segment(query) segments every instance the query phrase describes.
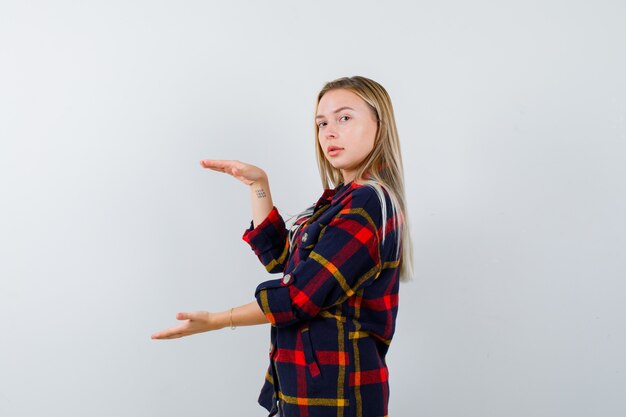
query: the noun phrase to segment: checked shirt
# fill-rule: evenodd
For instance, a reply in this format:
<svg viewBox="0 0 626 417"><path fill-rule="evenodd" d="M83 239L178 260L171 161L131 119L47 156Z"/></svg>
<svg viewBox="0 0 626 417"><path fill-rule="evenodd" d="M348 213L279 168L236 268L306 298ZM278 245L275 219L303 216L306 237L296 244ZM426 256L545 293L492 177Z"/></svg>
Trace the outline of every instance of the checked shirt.
<svg viewBox="0 0 626 417"><path fill-rule="evenodd" d="M255 229L252 222L242 237L251 247L268 272L281 274L280 278L260 283L255 292L257 302L271 323L270 363L258 401L272 416L279 412L282 417L386 417L389 395L388 372L385 359L394 331L398 306L399 262L396 256L396 230L389 197L385 190L387 214L384 244L380 201L374 188L352 182L324 191L311 216L301 220L290 245L290 234L276 206Z"/></svg>

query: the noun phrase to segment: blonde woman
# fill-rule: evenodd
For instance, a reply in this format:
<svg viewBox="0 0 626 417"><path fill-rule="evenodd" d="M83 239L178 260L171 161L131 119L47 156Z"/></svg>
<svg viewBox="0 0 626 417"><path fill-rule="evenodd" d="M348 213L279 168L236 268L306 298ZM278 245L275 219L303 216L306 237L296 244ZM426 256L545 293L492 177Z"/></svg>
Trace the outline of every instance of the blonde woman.
<svg viewBox="0 0 626 417"><path fill-rule="evenodd" d="M199 312L177 313L177 319L185 321L180 325L154 334L153 339L170 339L228 327L270 324L271 337L270 362L258 402L273 416L349 417L379 417L388 415L389 375L385 358L394 333L398 304L399 281L407 279L412 275L412 248L407 219L401 153L391 100L383 87L371 79L356 76L340 78L327 83L318 95L315 115L316 153L324 191L317 201L298 216L288 228L272 201L267 174L258 167L235 160L201 160L202 167L231 175L248 186L251 193L253 219L243 237L269 273L281 274L278 278L262 282L256 289L254 302L221 312Z"/></svg>

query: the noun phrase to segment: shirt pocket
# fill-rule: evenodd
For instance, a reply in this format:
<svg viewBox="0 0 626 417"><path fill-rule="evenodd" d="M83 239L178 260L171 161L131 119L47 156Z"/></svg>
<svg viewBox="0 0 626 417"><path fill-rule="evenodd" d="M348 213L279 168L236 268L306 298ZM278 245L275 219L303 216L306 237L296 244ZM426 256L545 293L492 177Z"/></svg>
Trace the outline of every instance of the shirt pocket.
<svg viewBox="0 0 626 417"><path fill-rule="evenodd" d="M308 225L305 227L299 237L298 247L298 251L299 259L303 260L307 259L310 253L317 243L319 239L324 226L317 222Z"/></svg>
<svg viewBox="0 0 626 417"><path fill-rule="evenodd" d="M314 348L311 339L311 335L310 328L308 323L304 323L300 328L300 334L302 339L304 354L305 361L306 363L307 373L310 378L312 382L317 383L321 378L321 372L318 361L316 357Z"/></svg>

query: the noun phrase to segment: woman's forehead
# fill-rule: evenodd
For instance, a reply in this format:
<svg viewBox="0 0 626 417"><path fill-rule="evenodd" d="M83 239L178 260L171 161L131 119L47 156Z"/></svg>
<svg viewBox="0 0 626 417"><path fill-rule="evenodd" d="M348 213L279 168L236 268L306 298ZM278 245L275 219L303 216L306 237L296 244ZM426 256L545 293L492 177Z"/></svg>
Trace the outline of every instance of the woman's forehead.
<svg viewBox="0 0 626 417"><path fill-rule="evenodd" d="M344 89L333 89L324 94L318 103L317 116L327 116L336 112L347 109L357 111L361 111L367 108L367 103L356 94L354 92Z"/></svg>

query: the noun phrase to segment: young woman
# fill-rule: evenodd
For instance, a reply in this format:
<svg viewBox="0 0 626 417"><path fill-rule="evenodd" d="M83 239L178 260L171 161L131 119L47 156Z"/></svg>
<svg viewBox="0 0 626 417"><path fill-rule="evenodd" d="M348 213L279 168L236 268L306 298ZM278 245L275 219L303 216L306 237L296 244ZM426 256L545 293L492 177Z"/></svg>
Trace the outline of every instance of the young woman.
<svg viewBox="0 0 626 417"><path fill-rule="evenodd" d="M270 363L258 402L270 412L269 416L354 417L380 417L388 415L389 385L385 357L394 333L398 304L399 281L412 276L412 246L408 227L400 146L391 101L384 87L367 78L357 76L341 78L327 83L318 95L315 115L316 151L324 192L317 202L301 213L288 228L272 201L267 175L261 168L238 161L203 160L202 167L229 174L250 187L253 219L243 236L268 272L281 274L279 278L260 283L255 292L256 301L218 313L200 312L177 313L177 319L184 324L153 334L154 339L170 339L222 328L270 323L271 327Z"/></svg>

